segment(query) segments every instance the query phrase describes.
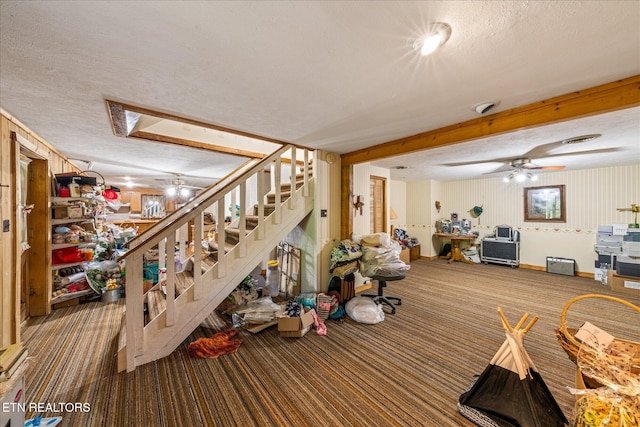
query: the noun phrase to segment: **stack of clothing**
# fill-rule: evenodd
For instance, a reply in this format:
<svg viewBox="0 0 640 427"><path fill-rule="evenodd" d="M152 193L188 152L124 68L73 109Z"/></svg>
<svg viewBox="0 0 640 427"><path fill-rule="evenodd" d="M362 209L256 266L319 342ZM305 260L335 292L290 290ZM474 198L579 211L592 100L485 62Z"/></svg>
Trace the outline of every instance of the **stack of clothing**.
<svg viewBox="0 0 640 427"><path fill-rule="evenodd" d="M400 253L402 249L400 245L397 241L391 239L387 233L378 233L354 238L354 240L360 243L362 251L362 256L359 261L360 265L360 272L364 277L383 276L396 276L404 274L411 267L400 260Z"/></svg>
<svg viewBox="0 0 640 427"><path fill-rule="evenodd" d="M359 244L349 239L344 239L339 245L332 249L331 254L331 261L330 272L335 276L344 279L347 275L355 273L359 268L358 261L362 256L362 251Z"/></svg>

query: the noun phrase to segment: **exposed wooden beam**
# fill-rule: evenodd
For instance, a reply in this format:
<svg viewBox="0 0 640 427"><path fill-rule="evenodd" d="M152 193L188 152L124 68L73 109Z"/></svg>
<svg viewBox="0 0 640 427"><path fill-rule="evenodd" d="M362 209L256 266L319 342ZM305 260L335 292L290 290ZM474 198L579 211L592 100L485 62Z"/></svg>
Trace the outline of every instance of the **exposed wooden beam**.
<svg viewBox="0 0 640 427"><path fill-rule="evenodd" d="M388 142L341 155L342 165L350 165L378 160L383 158L450 145L500 134L574 119L629 108L640 105L640 75L631 77L588 89L578 91L495 114Z"/></svg>
<svg viewBox="0 0 640 427"><path fill-rule="evenodd" d="M514 131L529 128L635 107L640 105L640 75L634 76L584 90L574 92L480 118L407 137L341 155L341 239L349 238L353 230L349 198L352 190L352 169L353 165L377 160L398 155L427 150Z"/></svg>
<svg viewBox="0 0 640 427"><path fill-rule="evenodd" d="M132 137L157 142L185 146L193 148L208 150L231 155L260 159L265 158L267 155L237 148L229 147L181 138L173 137L149 132L139 131L130 133L129 137Z"/></svg>

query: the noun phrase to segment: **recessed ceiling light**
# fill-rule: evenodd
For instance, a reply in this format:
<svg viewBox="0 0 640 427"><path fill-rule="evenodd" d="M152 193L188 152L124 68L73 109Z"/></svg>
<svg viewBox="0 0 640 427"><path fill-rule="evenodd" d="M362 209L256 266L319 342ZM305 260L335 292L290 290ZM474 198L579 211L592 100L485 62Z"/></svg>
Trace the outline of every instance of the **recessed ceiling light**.
<svg viewBox="0 0 640 427"><path fill-rule="evenodd" d="M487 113L495 107L501 102L499 101L488 101L477 104L473 108L473 110L482 115Z"/></svg>
<svg viewBox="0 0 640 427"><path fill-rule="evenodd" d="M585 135L566 139L562 140L561 143L566 144L572 144L586 142L597 138L601 136L601 134L588 134L590 135Z"/></svg>
<svg viewBox="0 0 640 427"><path fill-rule="evenodd" d="M451 37L451 28L447 23L438 22L432 25L431 29L427 34L416 39L412 43L412 47L415 51L419 51L422 56L428 55L436 50L445 43Z"/></svg>

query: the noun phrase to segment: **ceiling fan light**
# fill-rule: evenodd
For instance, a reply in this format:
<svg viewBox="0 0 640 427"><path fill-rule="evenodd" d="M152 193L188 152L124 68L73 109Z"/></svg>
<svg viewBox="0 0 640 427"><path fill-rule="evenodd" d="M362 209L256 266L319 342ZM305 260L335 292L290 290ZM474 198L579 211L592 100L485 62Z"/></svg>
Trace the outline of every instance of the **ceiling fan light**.
<svg viewBox="0 0 640 427"><path fill-rule="evenodd" d="M510 181L511 177L512 176L505 176L504 178L503 176L503 180L506 184L507 183Z"/></svg>
<svg viewBox="0 0 640 427"><path fill-rule="evenodd" d="M527 178L526 175L522 174L517 174L515 178L517 182L524 182L526 179Z"/></svg>
<svg viewBox="0 0 640 427"><path fill-rule="evenodd" d="M175 196L176 192L176 188L174 187L169 187L171 188L167 188L166 193L169 197Z"/></svg>
<svg viewBox="0 0 640 427"><path fill-rule="evenodd" d="M180 196L182 197L186 197L190 196L190 192L189 190L185 188L181 188L180 191Z"/></svg>

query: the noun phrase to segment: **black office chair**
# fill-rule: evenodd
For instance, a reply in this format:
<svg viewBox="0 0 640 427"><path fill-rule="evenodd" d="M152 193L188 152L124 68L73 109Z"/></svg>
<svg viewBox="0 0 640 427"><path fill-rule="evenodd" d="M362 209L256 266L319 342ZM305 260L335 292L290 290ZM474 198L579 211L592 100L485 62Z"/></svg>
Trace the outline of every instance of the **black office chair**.
<svg viewBox="0 0 640 427"><path fill-rule="evenodd" d="M372 297L373 301L377 303L382 302L386 303L391 309L391 314L395 314L396 309L395 305L401 305L401 298L393 296L387 296L383 295L383 288L387 286L386 283L388 281L392 281L401 280L405 278L405 274L401 274L393 276L388 276L376 275L371 277L372 280L378 281L378 292L376 295L372 294L363 294L363 296ZM390 300L394 300L397 302L395 304Z"/></svg>

